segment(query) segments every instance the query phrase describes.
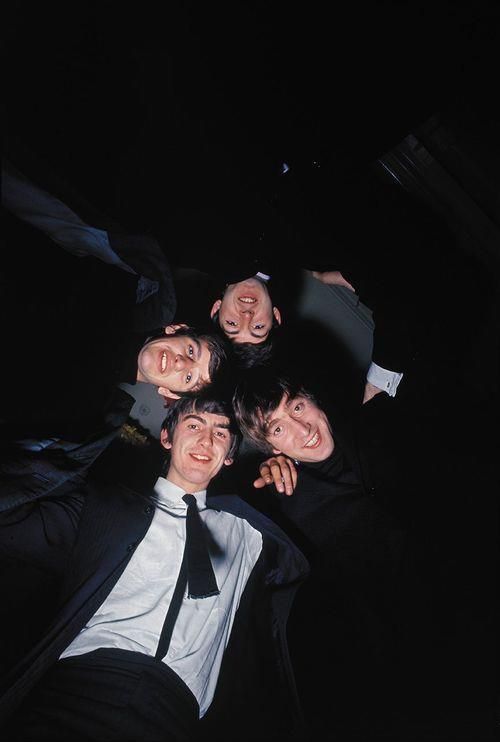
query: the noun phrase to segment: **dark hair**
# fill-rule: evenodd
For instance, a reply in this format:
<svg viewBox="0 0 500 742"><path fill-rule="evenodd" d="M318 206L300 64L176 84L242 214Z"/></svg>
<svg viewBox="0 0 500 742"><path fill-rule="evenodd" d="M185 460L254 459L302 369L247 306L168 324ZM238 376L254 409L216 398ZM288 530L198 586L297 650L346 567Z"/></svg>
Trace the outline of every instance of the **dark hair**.
<svg viewBox="0 0 500 742"><path fill-rule="evenodd" d="M259 366L269 365L272 361L274 356L274 350L276 346L275 339L269 334L266 340L258 344L246 343L240 343L232 342L231 348L234 361L238 368L244 370Z"/></svg>
<svg viewBox="0 0 500 742"><path fill-rule="evenodd" d="M190 398L186 396L174 401L167 409L166 415L162 424L162 430L166 430L171 441L178 422L182 417L193 412L200 413L211 413L227 417L229 421L229 430L231 437L231 444L227 456L229 458L235 458L237 454L241 439L241 434L237 425L236 420L232 406L229 400L214 396L209 390L203 390L199 395Z"/></svg>
<svg viewBox="0 0 500 742"><path fill-rule="evenodd" d="M220 324L220 310L218 309L211 318L218 331L222 333L231 343L234 347L240 349L235 353L241 360L240 368L249 368L257 364L263 363L268 361L272 355L273 345L272 337L280 325L272 311L272 324L270 330L266 339L260 343L239 343L233 338L228 338ZM272 302L269 286L270 282L264 280L257 276L252 276L257 280L265 287ZM225 289L221 295L224 295Z"/></svg>
<svg viewBox="0 0 500 742"><path fill-rule="evenodd" d="M284 375L278 375L267 369L257 369L247 374L238 382L233 397L233 407L237 423L245 437L261 450L267 453L272 450L272 446L266 439L266 421L271 413L278 407L284 395L291 398L301 396L316 402L314 395L303 387L302 383Z"/></svg>
<svg viewBox="0 0 500 742"><path fill-rule="evenodd" d="M210 357L208 369L210 380L209 384L204 384L188 391L176 391L175 393L182 397L192 397L198 394L200 390L212 383L226 362L228 357L227 348L227 341L224 340L217 334L199 331L192 327L186 327L176 331L173 337L189 337L195 340L206 342L210 353ZM169 337L162 328L147 338L143 345L143 347L153 340Z"/></svg>

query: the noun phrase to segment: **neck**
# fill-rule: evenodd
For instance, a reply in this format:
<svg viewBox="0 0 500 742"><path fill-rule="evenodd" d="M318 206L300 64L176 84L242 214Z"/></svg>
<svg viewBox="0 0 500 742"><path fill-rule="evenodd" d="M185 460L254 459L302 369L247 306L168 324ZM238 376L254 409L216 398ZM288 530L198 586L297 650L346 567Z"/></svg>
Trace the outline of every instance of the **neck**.
<svg viewBox="0 0 500 742"><path fill-rule="evenodd" d="M196 492L207 490L210 480L207 481L193 482L183 476L170 468L167 473L165 478L172 483L184 490L186 494L193 494Z"/></svg>

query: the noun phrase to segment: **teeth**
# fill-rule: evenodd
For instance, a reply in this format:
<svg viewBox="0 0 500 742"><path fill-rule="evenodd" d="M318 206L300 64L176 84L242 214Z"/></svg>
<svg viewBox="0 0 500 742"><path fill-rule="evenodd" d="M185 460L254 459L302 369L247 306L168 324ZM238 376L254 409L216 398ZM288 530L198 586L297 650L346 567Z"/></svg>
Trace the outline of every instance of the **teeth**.
<svg viewBox="0 0 500 742"><path fill-rule="evenodd" d="M206 461L210 460L208 456L206 456L198 454L191 454L193 457L194 458L199 460Z"/></svg>
<svg viewBox="0 0 500 742"><path fill-rule="evenodd" d="M315 446L319 439L319 434L317 433L315 433L313 437L305 444L305 447L310 447Z"/></svg>
<svg viewBox="0 0 500 742"><path fill-rule="evenodd" d="M164 372L166 368L166 352L165 350L162 354L161 365L161 371Z"/></svg>
<svg viewBox="0 0 500 742"><path fill-rule="evenodd" d="M254 298L248 297L239 297L239 299L241 302L248 303L255 303L256 300Z"/></svg>

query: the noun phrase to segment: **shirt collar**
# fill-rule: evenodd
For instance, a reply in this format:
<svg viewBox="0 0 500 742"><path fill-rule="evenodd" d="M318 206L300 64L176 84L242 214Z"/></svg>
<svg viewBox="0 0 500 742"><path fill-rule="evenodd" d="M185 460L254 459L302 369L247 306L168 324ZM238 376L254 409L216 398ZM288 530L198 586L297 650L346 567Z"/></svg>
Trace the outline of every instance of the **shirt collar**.
<svg viewBox="0 0 500 742"><path fill-rule="evenodd" d="M265 282L266 282L270 281L270 277L269 275L259 271L255 275L255 277L260 279Z"/></svg>
<svg viewBox="0 0 500 742"><path fill-rule="evenodd" d="M154 487L154 491L160 503L170 508L187 509L187 505L181 498L185 495L186 491L166 478L162 477L158 477ZM206 509L206 490L202 490L197 492L192 493L196 498L198 509L202 510Z"/></svg>

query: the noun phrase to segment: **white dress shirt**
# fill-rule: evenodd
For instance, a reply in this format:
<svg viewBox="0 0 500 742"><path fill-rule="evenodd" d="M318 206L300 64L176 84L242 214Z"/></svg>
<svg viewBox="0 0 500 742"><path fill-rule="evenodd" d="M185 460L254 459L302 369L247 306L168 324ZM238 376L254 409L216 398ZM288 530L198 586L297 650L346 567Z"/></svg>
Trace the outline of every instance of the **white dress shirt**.
<svg viewBox="0 0 500 742"><path fill-rule="evenodd" d="M160 476L154 488L159 502L150 527L112 591L82 631L62 654L61 658L90 652L102 647L119 648L154 656L181 565L185 543L187 506L181 498L186 492ZM180 676L196 697L200 707L200 717L205 714L213 698L224 651L228 643L236 611L245 586L262 550L262 535L245 520L228 513L206 508L206 491L194 493L200 514L210 534L209 551L220 594L209 598L191 599L185 594L177 619L168 651L163 661Z"/></svg>
<svg viewBox="0 0 500 742"><path fill-rule="evenodd" d="M396 394L397 388L404 374L388 370L372 362L367 373L367 381L388 394L393 398Z"/></svg>

